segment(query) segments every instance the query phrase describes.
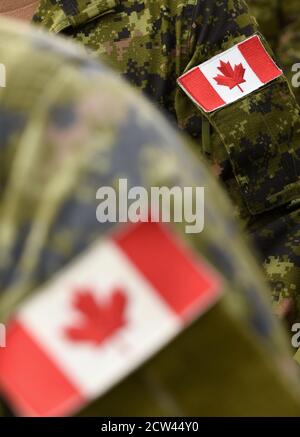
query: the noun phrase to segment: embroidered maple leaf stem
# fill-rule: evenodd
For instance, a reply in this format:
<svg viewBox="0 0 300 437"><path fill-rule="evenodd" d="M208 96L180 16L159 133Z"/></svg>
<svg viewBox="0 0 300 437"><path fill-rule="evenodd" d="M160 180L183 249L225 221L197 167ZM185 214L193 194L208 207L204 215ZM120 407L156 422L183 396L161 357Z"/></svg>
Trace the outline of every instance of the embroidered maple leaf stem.
<svg viewBox="0 0 300 437"><path fill-rule="evenodd" d="M246 71L242 64L235 65L233 69L229 62L220 61L220 65L218 69L222 74L218 74L214 79L217 83L219 85L228 87L231 90L237 86L242 93L245 91L241 88L240 84L247 82L244 78L245 72Z"/></svg>

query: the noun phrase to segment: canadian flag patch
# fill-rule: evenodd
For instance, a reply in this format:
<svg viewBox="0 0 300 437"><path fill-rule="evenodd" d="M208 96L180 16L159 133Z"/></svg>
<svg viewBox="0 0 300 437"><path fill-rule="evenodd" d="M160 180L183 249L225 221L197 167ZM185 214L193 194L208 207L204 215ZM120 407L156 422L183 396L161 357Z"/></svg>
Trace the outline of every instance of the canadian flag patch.
<svg viewBox="0 0 300 437"><path fill-rule="evenodd" d="M266 84L284 74L277 66L264 47L259 36L255 35L224 52L203 63L184 74L178 80L178 84L192 100L206 112L211 112L216 110L236 101L253 92Z"/></svg>
<svg viewBox="0 0 300 437"><path fill-rule="evenodd" d="M64 416L72 414L94 398L100 396L159 350L202 313L215 303L220 296L222 288L218 275L207 266L205 262L184 245L165 226L155 223L140 223L129 227L96 244L41 290L20 309L8 328L7 347L0 350L0 388L18 413L27 416Z"/></svg>

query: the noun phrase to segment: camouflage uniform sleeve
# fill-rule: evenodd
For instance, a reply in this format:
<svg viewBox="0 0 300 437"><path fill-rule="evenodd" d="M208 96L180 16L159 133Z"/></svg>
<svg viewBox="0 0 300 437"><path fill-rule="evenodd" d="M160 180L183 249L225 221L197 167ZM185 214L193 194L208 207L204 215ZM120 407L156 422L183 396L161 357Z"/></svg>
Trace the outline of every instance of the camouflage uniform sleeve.
<svg viewBox="0 0 300 437"><path fill-rule="evenodd" d="M254 238L272 288L275 302L280 302L282 297L294 297L297 301L299 293L299 258L298 249L299 227L299 210L297 202L299 198L299 158L300 154L299 141L300 130L299 109L285 77L281 77L264 87L239 101L207 116L214 129L211 147L211 159L220 166L221 177L236 203L240 205L241 217L245 219L249 230ZM191 37L191 45L192 55L186 71L259 31L255 21L251 16L244 1L223 2L201 1L197 5L196 19ZM183 127L187 129L191 126L200 126L200 113L198 109L193 110L182 95L177 95L177 111ZM266 42L264 42L267 49L271 52Z"/></svg>
<svg viewBox="0 0 300 437"><path fill-rule="evenodd" d="M206 145L202 140L202 121L206 116L176 87L176 79L184 72L258 32L257 24L249 13L247 6L243 0L193 0L165 2L145 1L132 2L122 1L95 1L92 6L85 0L71 0L57 2L55 8L51 0L43 0L34 20L56 33L61 30L81 43L92 53L103 58L126 77L131 83L140 88L177 120L179 126L193 137L199 149L207 154L234 202L240 215L252 232L271 284L276 302L282 296L297 295L299 284L299 256L297 252L297 237L299 230L299 214L296 202L299 197L299 110L284 76L231 105L208 116L212 129L210 144Z"/></svg>
<svg viewBox="0 0 300 437"><path fill-rule="evenodd" d="M4 170L0 201L0 277L1 285L0 308L1 320L7 320L26 299L35 293L57 273L112 229L114 224L99 224L95 217L95 194L99 186L114 186L117 178L126 177L130 186L204 186L206 190L206 226L201 234L185 234L182 223L172 229L220 276L223 295L219 303L164 350L84 411L84 415L176 415L231 415L236 414L297 415L299 408L298 390L294 388L298 377L290 360L280 326L271 316L265 296L266 290L260 271L247 249L238 227L231 217L231 206L209 171L188 152L184 141L161 117L152 107L104 67L94 64L66 44L27 30L15 31L11 23L0 21L1 59L8 68L10 86L0 91L1 126L1 164ZM218 393L219 402L215 403L215 393Z"/></svg>

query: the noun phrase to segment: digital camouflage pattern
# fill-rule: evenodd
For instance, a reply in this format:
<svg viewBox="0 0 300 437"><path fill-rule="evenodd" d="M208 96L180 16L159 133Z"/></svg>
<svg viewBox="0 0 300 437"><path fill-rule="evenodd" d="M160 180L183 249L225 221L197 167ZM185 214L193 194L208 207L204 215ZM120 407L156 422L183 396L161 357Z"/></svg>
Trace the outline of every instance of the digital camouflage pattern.
<svg viewBox="0 0 300 437"><path fill-rule="evenodd" d="M176 85L176 79L191 68L258 32L256 21L249 13L247 6L243 0L145 0L141 1L95 0L41 0L40 6L33 21L53 32L71 36L97 57L102 58L122 74L130 83L144 91L150 98L161 106L178 125L194 139L198 150L207 156L233 200L240 215L252 236L271 285L274 304L286 306L285 298L294 299L300 312L300 257L299 248L300 220L299 205L300 129L299 109L284 76L241 100L209 115L202 113ZM212 127L210 135L207 120Z"/></svg>
<svg viewBox="0 0 300 437"><path fill-rule="evenodd" d="M251 11L257 19L263 33L266 36L292 85L293 90L299 103L300 100L300 64L294 71L292 65L299 64L300 60L300 4L298 0L248 0Z"/></svg>
<svg viewBox="0 0 300 437"><path fill-rule="evenodd" d="M117 225L98 223L96 219L96 191L102 186L114 186L119 178L128 178L129 186L204 186L206 191L206 226L201 234L184 234L184 223L172 228L187 244L209 263L221 280L223 295L219 302L160 353L81 414L88 415L299 415L298 376L279 325L270 313L266 297L267 291L260 271L249 252L237 226L232 218L232 207L204 164L194 158L184 141L148 103L108 69L87 59L79 49L69 44L22 27L13 22L2 19L0 23L0 59L7 67L7 87L0 90L0 163L1 167L0 216L0 321L7 321L17 307L42 284L51 280L54 274Z"/></svg>

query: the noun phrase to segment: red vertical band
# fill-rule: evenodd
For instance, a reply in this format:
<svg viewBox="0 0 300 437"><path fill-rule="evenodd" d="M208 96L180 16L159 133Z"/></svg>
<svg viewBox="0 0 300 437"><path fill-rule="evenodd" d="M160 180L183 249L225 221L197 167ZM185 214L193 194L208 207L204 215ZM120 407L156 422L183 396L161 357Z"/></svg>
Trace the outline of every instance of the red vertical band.
<svg viewBox="0 0 300 437"><path fill-rule="evenodd" d="M209 112L214 110L225 105L224 101L219 95L198 67L197 67L192 70L178 79L178 82L185 90L197 104L204 108L205 111Z"/></svg>
<svg viewBox="0 0 300 437"><path fill-rule="evenodd" d="M255 36L251 38L239 44L238 43L238 48L249 65L262 83L267 83L282 75L282 71L277 66L264 47L259 37Z"/></svg>
<svg viewBox="0 0 300 437"><path fill-rule="evenodd" d="M201 308L207 310L207 306L214 301L220 290L219 284L216 277L206 266L200 259L193 259L192 254L183 246L167 231L166 226L155 223L142 223L131 228L131 231L125 234L120 234L115 240L119 246L154 287L162 299L179 315L185 318L202 313Z"/></svg>
<svg viewBox="0 0 300 437"><path fill-rule="evenodd" d="M71 410L79 406L83 405L85 401L79 392L67 378L56 366L53 360L43 351L43 347L37 343L35 341L19 322L12 322L9 329L7 337L7 347L0 352L0 386L2 390L23 415L28 416L58 416L64 414L66 410Z"/></svg>

